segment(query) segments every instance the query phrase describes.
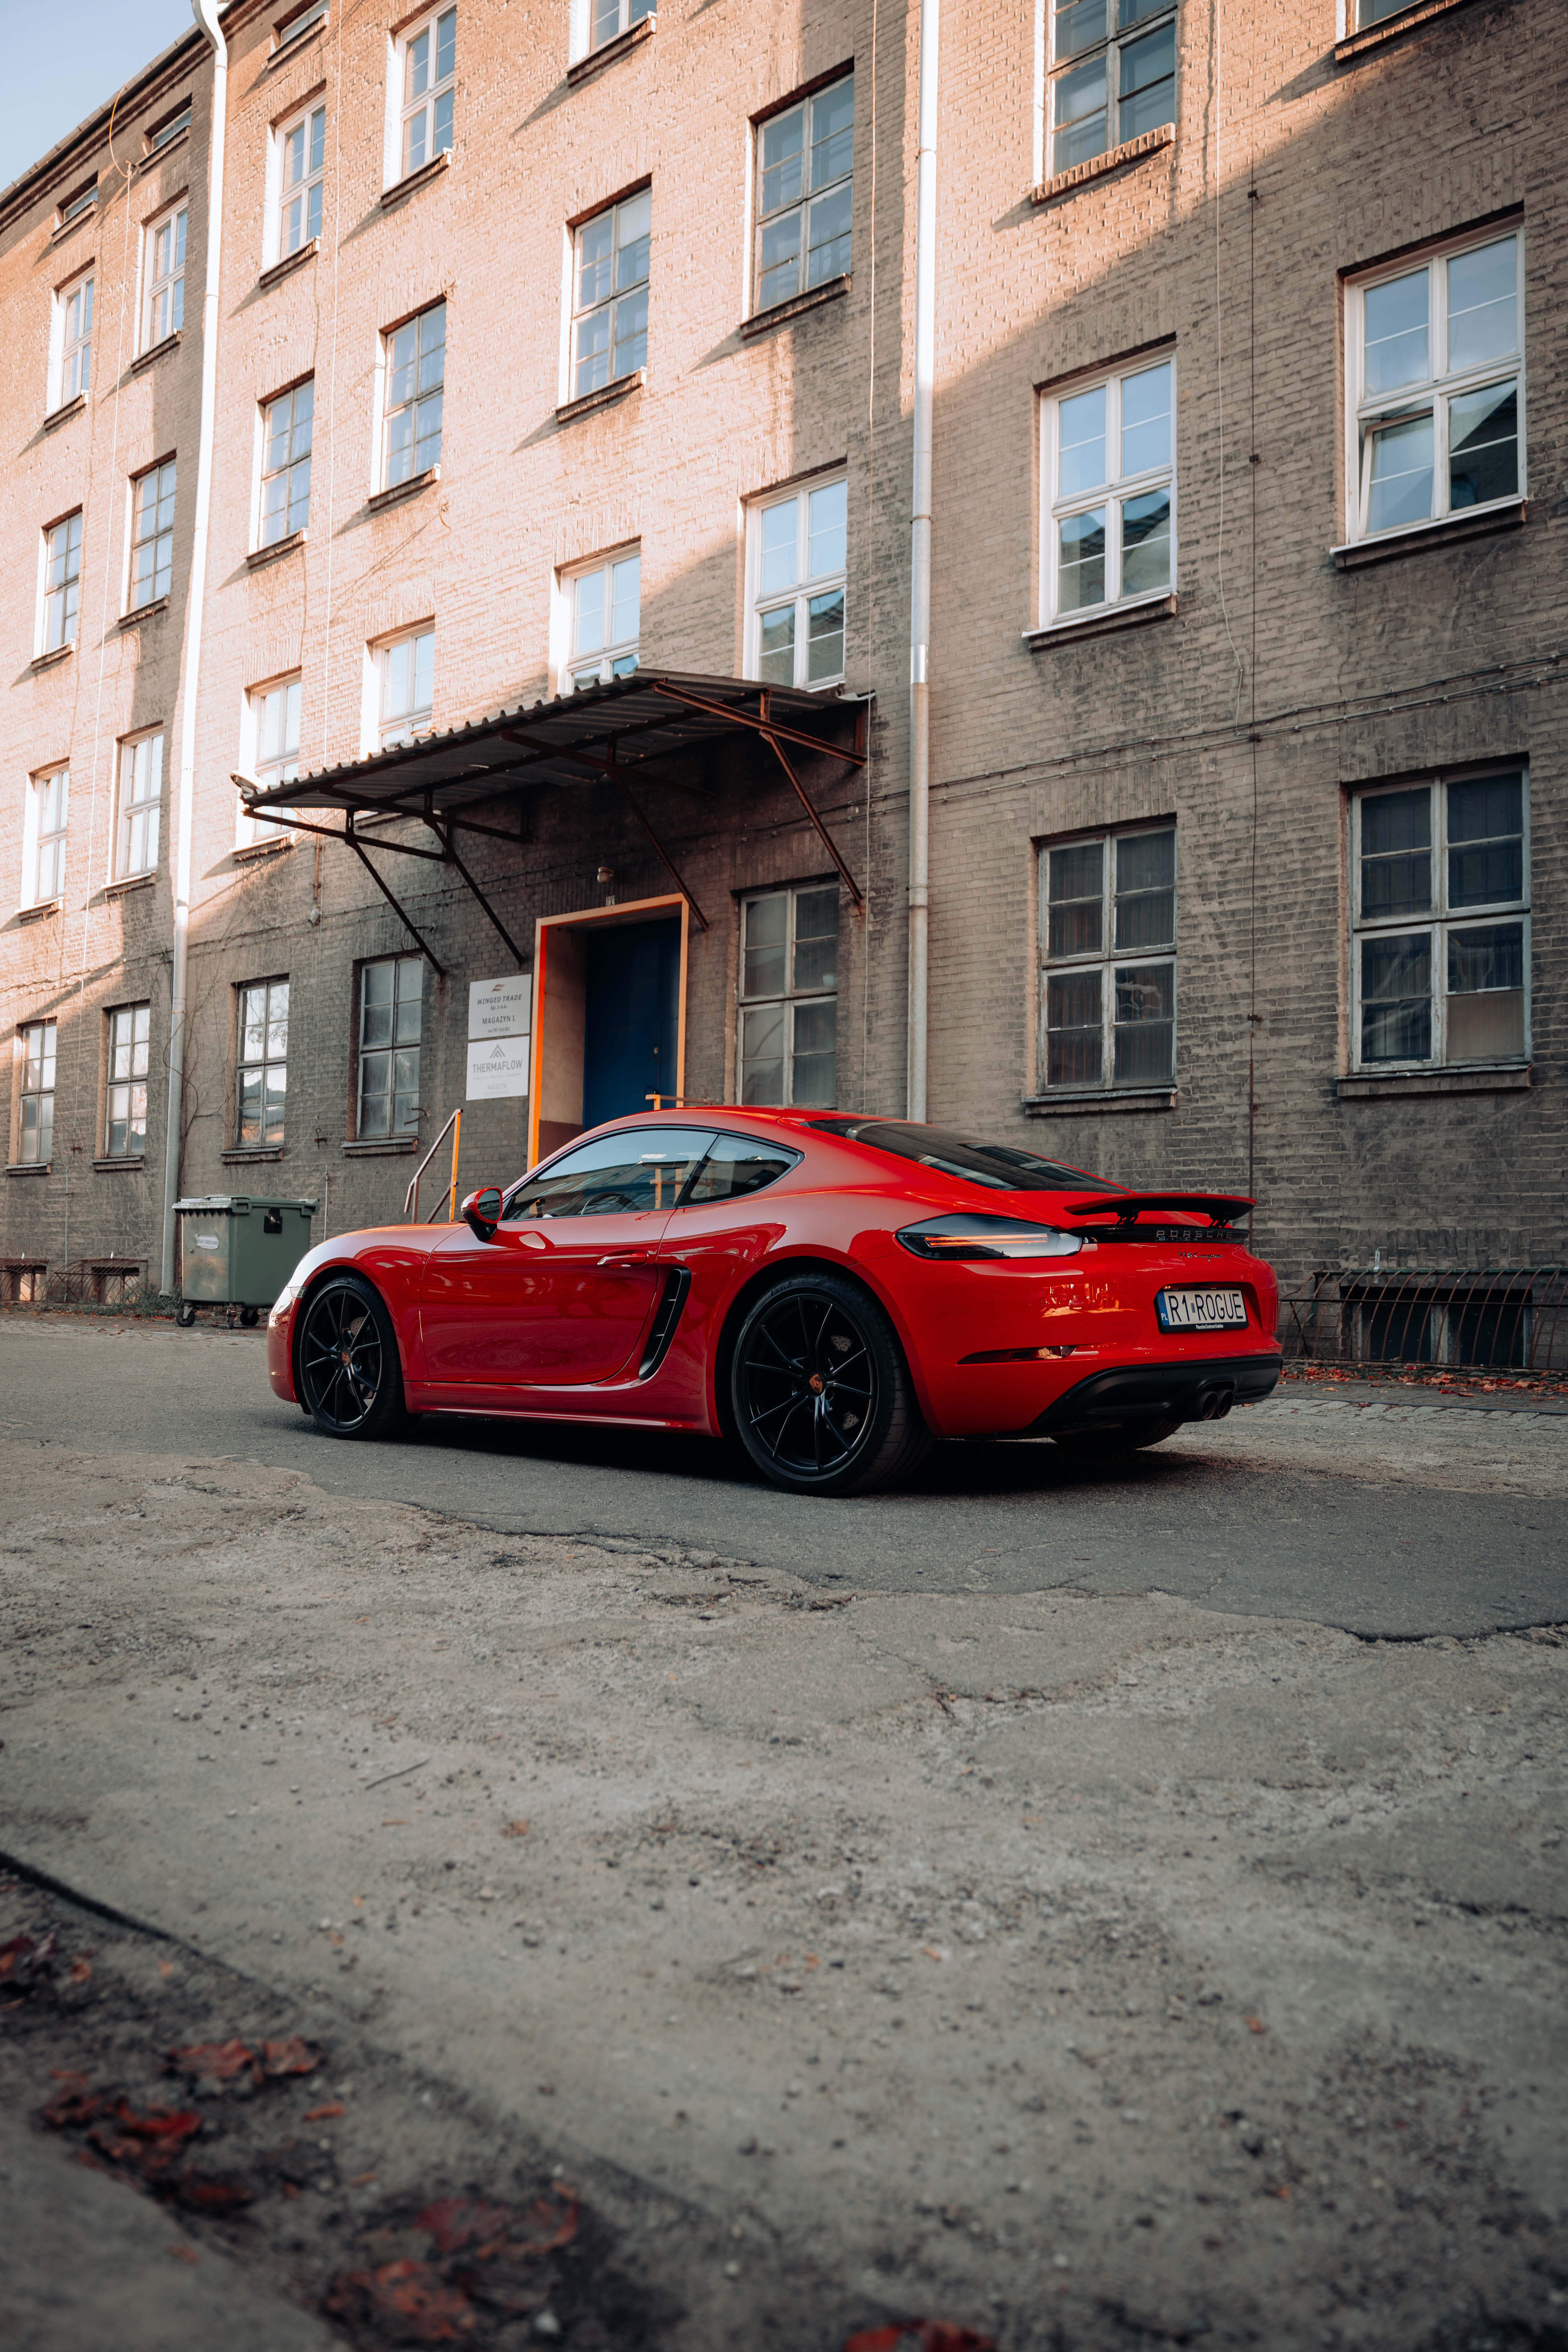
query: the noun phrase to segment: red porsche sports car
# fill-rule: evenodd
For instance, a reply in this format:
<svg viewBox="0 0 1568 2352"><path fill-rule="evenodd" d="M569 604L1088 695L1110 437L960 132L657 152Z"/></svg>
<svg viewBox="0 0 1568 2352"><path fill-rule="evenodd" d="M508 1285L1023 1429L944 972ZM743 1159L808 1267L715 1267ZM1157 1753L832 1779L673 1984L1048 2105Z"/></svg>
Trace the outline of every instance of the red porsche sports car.
<svg viewBox="0 0 1568 2352"><path fill-rule="evenodd" d="M904 1480L937 1437L1043 1435L1110 1452L1157 1444L1184 1423L1266 1398L1279 1379L1276 1277L1233 1230L1251 1203L1235 1195L1134 1192L1024 1150L897 1119L722 1107L632 1116L583 1136L509 1188L471 1193L458 1225L382 1227L344 1234L311 1249L294 1272L268 1318L268 1369L273 1389L335 1437L374 1437L409 1412L590 1421L723 1435L779 1487L842 1496Z"/></svg>

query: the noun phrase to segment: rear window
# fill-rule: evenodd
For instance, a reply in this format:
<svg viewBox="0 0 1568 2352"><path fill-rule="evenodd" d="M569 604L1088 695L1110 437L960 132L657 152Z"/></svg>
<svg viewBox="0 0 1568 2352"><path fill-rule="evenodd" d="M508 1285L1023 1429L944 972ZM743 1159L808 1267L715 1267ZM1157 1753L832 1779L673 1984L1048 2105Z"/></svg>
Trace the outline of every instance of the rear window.
<svg viewBox="0 0 1568 2352"><path fill-rule="evenodd" d="M721 1134L682 1196L681 1206L696 1205L742 1198L774 1182L800 1160L801 1154L773 1141Z"/></svg>
<svg viewBox="0 0 1568 2352"><path fill-rule="evenodd" d="M927 1125L882 1119L846 1123L837 1119L810 1122L818 1130L869 1145L921 1166L994 1190L1120 1192L1126 1188L1013 1147L979 1140Z"/></svg>

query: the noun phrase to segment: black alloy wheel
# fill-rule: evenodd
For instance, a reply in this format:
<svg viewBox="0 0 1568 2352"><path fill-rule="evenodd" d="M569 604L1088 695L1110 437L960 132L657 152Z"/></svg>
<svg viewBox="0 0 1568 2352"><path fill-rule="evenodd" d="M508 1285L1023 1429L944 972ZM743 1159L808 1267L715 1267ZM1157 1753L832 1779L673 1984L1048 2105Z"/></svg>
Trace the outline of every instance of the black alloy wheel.
<svg viewBox="0 0 1568 2352"><path fill-rule="evenodd" d="M800 1493L846 1495L890 1485L912 1470L931 1444L896 1336L879 1307L850 1282L826 1272L780 1280L753 1303L737 1336L731 1370L731 1400L739 1443L766 1478L778 1486Z"/></svg>
<svg viewBox="0 0 1568 2352"><path fill-rule="evenodd" d="M384 1305L369 1284L357 1276L346 1276L326 1281L310 1297L302 1318L298 1346L298 1384L301 1401L323 1433L341 1439L381 1436L399 1418L402 1403L402 1381L395 1334Z"/></svg>

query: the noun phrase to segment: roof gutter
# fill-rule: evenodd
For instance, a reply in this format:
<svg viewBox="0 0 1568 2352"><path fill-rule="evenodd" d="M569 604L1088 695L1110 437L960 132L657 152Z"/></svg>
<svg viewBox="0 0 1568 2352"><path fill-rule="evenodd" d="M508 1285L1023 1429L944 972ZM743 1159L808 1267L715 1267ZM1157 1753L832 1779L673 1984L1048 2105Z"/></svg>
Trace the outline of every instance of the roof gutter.
<svg viewBox="0 0 1568 2352"><path fill-rule="evenodd" d="M921 0L921 16L914 347L914 411L910 612L910 734L907 1117L922 1122L927 1116L929 952L929 666L936 218L935 203L940 0Z"/></svg>
<svg viewBox="0 0 1568 2352"><path fill-rule="evenodd" d="M227 50L217 19L219 0L192 0L193 14L214 51L214 77L210 116L206 254L202 350L202 383L194 538L186 602L181 685L182 715L178 799L174 840L174 948L161 1287L163 1296L174 1292L176 1224L174 1207L180 1175L185 1047L190 882L199 679L215 434L218 307L223 221Z"/></svg>

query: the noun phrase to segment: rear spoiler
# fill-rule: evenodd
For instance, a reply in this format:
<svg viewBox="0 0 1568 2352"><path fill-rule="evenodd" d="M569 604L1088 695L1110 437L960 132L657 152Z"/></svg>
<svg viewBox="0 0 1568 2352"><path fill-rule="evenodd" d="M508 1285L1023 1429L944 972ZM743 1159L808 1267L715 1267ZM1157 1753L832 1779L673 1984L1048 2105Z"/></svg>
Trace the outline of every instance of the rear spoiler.
<svg viewBox="0 0 1568 2352"><path fill-rule="evenodd" d="M1144 1212L1171 1213L1205 1219L1212 1228L1232 1225L1255 1206L1254 1201L1245 1196L1177 1192L1115 1193L1068 1204L1065 1213L1072 1219L1113 1216L1119 1227L1133 1226Z"/></svg>

